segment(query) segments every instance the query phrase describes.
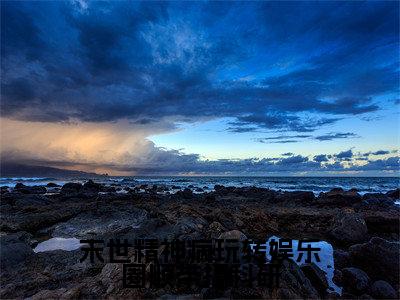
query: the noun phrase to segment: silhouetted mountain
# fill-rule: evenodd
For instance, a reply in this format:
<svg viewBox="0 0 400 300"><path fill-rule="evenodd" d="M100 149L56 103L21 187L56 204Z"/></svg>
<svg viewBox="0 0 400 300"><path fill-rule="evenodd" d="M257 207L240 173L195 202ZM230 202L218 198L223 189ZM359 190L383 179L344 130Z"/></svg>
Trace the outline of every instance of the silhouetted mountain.
<svg viewBox="0 0 400 300"><path fill-rule="evenodd" d="M1 177L48 177L55 178L78 177L83 177L87 178L98 177L102 175L94 173L89 173L81 171L68 170L50 167L29 165L25 165L16 163L8 163L0 162L0 173Z"/></svg>

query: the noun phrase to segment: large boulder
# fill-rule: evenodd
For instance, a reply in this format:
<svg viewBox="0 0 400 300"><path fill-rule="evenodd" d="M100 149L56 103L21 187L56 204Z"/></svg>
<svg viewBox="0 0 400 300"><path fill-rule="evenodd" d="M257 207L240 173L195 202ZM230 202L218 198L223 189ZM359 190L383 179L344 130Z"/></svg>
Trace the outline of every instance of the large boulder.
<svg viewBox="0 0 400 300"><path fill-rule="evenodd" d="M7 270L11 269L25 262L30 258L34 256L34 253L28 242L30 235L26 233L17 233L15 234L1 236L0 241L1 246L0 249L0 259L1 267L0 269Z"/></svg>
<svg viewBox="0 0 400 300"><path fill-rule="evenodd" d="M366 240L368 231L367 226L363 218L356 214L347 214L340 219L336 221L336 223L330 233L333 238L342 243L347 244L352 244Z"/></svg>
<svg viewBox="0 0 400 300"><path fill-rule="evenodd" d="M342 284L346 291L357 294L361 294L365 291L366 291L369 286L370 279L368 275L362 270L357 268L351 267L349 268L344 268L342 271Z"/></svg>
<svg viewBox="0 0 400 300"><path fill-rule="evenodd" d="M98 183L93 182L92 180L88 180L87 182L83 184L83 192L86 193L91 193L96 194L102 190L102 185Z"/></svg>
<svg viewBox="0 0 400 300"><path fill-rule="evenodd" d="M47 189L43 186L27 186L21 183L17 183L14 188L14 191L19 193L26 194L43 194L47 192Z"/></svg>
<svg viewBox="0 0 400 300"><path fill-rule="evenodd" d="M396 290L387 282L383 280L378 280L373 283L370 288L370 292L369 293L376 299L398 299Z"/></svg>
<svg viewBox="0 0 400 300"><path fill-rule="evenodd" d="M214 221L208 227L208 232L210 236L210 238L215 239L217 239L222 233L226 231L226 230L223 225L218 222Z"/></svg>
<svg viewBox="0 0 400 300"><path fill-rule="evenodd" d="M312 263L310 264L305 264L300 267L300 268L305 275L310 281L313 287L318 291L320 295L324 295L326 292L329 286L327 281L325 272L320 269L316 264Z"/></svg>
<svg viewBox="0 0 400 300"><path fill-rule="evenodd" d="M399 199L400 197L400 188L397 188L397 189L389 191L386 194L387 196L394 199Z"/></svg>
<svg viewBox="0 0 400 300"><path fill-rule="evenodd" d="M362 197L360 196L356 190L352 189L348 191L344 191L343 189L339 188L335 188L330 191L326 193L321 193L317 199L316 203L319 205L324 206L351 206L362 201Z"/></svg>
<svg viewBox="0 0 400 300"><path fill-rule="evenodd" d="M237 240L242 241L246 240L247 238L245 234L238 230L231 230L233 231L229 231L222 233L219 237L219 239L233 239Z"/></svg>
<svg viewBox="0 0 400 300"><path fill-rule="evenodd" d="M350 254L347 252L343 250L338 249L334 249L333 254L334 258L334 262L335 268L340 269L342 269L350 266L351 263L350 258Z"/></svg>
<svg viewBox="0 0 400 300"><path fill-rule="evenodd" d="M388 281L392 284L398 284L400 268L399 264L400 250L400 242L391 242L381 238L373 237L369 242L361 244L354 245L349 248L350 257L354 265L359 267L366 271L372 279L384 279Z"/></svg>
<svg viewBox="0 0 400 300"><path fill-rule="evenodd" d="M61 189L61 193L67 195L75 195L81 192L83 187L82 184L78 183L69 182L69 183L64 184Z"/></svg>
<svg viewBox="0 0 400 300"><path fill-rule="evenodd" d="M280 287L277 292L274 298L283 299L316 299L321 297L318 292L309 279L299 266L292 260L284 260L282 264L280 275ZM325 291L322 292L325 293Z"/></svg>

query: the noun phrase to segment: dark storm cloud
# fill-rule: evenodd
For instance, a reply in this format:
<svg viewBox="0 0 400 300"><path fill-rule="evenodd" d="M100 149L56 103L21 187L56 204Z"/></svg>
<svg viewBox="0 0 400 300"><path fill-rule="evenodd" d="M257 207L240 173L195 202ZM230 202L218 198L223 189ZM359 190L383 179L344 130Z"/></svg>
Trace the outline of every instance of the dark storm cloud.
<svg viewBox="0 0 400 300"><path fill-rule="evenodd" d="M317 155L313 157L313 160L317 162L327 162L328 160L328 159L327 155L323 154L319 155Z"/></svg>
<svg viewBox="0 0 400 300"><path fill-rule="evenodd" d="M351 149L349 150L340 152L340 153L334 155L336 158L341 159L343 160L348 159L353 157L353 153Z"/></svg>
<svg viewBox="0 0 400 300"><path fill-rule="evenodd" d="M270 137L258 138L254 140L261 143L270 143L270 141L281 140L287 140L294 139L305 138L312 137L309 135L281 135L277 136L274 136Z"/></svg>
<svg viewBox="0 0 400 300"><path fill-rule="evenodd" d="M363 154L363 156L367 156L365 157L372 155L386 155L391 153L390 151L386 150L377 150L379 151L372 152L368 152ZM395 153L394 151L393 153Z"/></svg>
<svg viewBox="0 0 400 300"><path fill-rule="evenodd" d="M283 153L280 155L285 156L292 156L295 154L291 152L286 152L288 153Z"/></svg>
<svg viewBox="0 0 400 300"><path fill-rule="evenodd" d="M323 135L317 136L314 138L320 141L325 141L337 139L340 139L355 138L359 136L353 133L349 133L349 132L347 133L330 133Z"/></svg>
<svg viewBox="0 0 400 300"><path fill-rule="evenodd" d="M372 3L351 2L331 3L217 3L89 2L87 8L79 9L69 2L10 2L2 1L2 115L9 118L38 121L65 121L69 119L94 122L113 121L123 118L139 123L166 118L178 122L191 122L206 118L233 118L229 130L233 132L248 132L262 130L310 132L338 121L345 115L351 116L380 110L380 103L374 97L398 91L398 22L399 4L394 2ZM303 18L296 18L300 10Z"/></svg>
<svg viewBox="0 0 400 300"><path fill-rule="evenodd" d="M297 139L314 139L320 141L328 141L336 139L356 138L360 136L353 133L340 133L336 132L338 133L330 133L322 135L317 136L307 135L281 135L269 137L259 138L253 139L256 141L262 143L283 143L293 141L291 142L296 142L300 141Z"/></svg>

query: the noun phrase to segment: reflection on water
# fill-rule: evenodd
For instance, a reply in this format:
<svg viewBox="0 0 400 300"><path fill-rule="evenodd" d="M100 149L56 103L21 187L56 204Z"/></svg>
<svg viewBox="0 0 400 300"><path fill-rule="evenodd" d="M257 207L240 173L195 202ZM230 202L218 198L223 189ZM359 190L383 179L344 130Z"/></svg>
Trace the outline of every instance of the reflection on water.
<svg viewBox="0 0 400 300"><path fill-rule="evenodd" d="M312 262L316 264L321 270L325 272L327 281L330 289L341 295L342 288L337 286L333 281L334 271L334 267L333 248L331 244L325 241L319 241L317 242L312 242L304 243L303 246L311 245L314 248L318 248L322 249L317 253L319 254L320 262L317 262L315 258L312 258ZM295 262L299 265L305 264L306 254L304 254L299 262L296 261L299 256L298 246L299 242L298 240L292 240L293 257ZM278 242L280 238L275 236L271 236L267 241L267 250L266 254L267 260L271 260L270 251L270 246L269 241L274 240Z"/></svg>
<svg viewBox="0 0 400 300"><path fill-rule="evenodd" d="M40 252L44 252L57 250L72 251L80 248L81 244L79 239L73 238L65 238L55 237L40 243L34 248L34 252L36 253Z"/></svg>

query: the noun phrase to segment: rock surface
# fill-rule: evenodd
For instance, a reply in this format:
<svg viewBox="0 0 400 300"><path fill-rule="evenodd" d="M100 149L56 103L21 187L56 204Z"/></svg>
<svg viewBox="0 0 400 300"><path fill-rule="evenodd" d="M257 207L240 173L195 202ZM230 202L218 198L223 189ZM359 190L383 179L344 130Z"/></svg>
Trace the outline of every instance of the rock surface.
<svg viewBox="0 0 400 300"><path fill-rule="evenodd" d="M376 279L387 278L392 284L398 284L399 280L399 275L400 269L399 265L400 249L400 242L391 242L381 238L375 237L366 243L354 245L349 248L351 259L354 265L358 266L367 272L372 279Z"/></svg>
<svg viewBox="0 0 400 300"><path fill-rule="evenodd" d="M121 265L109 263L108 258L110 253L106 247L103 252L104 262L97 261L93 264L87 261L81 263L82 250L67 251L59 250L37 253L33 251L36 244L51 237L108 239L115 238L133 240L138 238L171 239L251 239L264 241L272 235L299 240L309 238L318 239L330 242L334 248L335 282L348 287L342 297L393 297L393 289L398 287L398 259L399 254L398 231L399 208L392 203L396 193L380 196L372 195L367 199L360 196L356 190L347 191L336 189L316 197L313 193L305 191L285 192L253 187L232 187L216 186L215 191L205 188L206 193L195 187L175 193L180 187L170 189L161 185L137 185L118 183L108 186L91 181L84 183L67 183L61 187L50 185L43 187L32 189L22 185L1 190L0 238L1 278L0 299L15 298L49 299L70 298L92 299L105 298L187 298L212 297L262 298L267 299L286 298L293 299L338 298L337 294L327 291L326 274L314 265L299 266L293 261L283 261L280 288L251 288L242 286L223 290L193 287L187 289L166 287L159 289L125 289L121 287ZM371 281L370 287L364 288L364 277L352 273L353 268L358 268L366 272Z"/></svg>

